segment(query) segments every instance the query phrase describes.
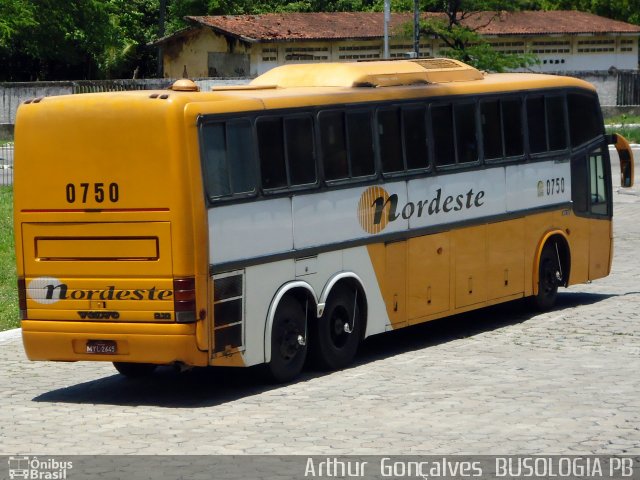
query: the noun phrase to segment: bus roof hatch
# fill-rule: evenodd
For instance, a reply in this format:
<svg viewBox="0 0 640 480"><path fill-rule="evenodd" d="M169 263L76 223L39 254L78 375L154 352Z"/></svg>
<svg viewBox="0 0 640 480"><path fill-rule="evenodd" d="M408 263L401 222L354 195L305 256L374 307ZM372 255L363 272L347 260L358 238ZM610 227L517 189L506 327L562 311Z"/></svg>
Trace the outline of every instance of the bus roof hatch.
<svg viewBox="0 0 640 480"><path fill-rule="evenodd" d="M482 72L457 60L445 58L426 59L338 63L298 64L286 65L277 67L254 79L250 85L256 87L268 85L281 88L296 87L378 87L483 80Z"/></svg>

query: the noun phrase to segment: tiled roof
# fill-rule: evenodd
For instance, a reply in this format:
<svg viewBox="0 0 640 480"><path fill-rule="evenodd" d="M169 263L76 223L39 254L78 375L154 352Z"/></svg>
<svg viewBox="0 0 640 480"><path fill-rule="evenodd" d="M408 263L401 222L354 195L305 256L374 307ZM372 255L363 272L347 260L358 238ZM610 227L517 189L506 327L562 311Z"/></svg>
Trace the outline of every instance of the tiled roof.
<svg viewBox="0 0 640 480"><path fill-rule="evenodd" d="M252 42L256 41L373 38L382 38L383 26L383 14L371 12L336 12L332 13L274 13L258 15L214 16L194 16L186 17L192 24L210 27L216 31ZM528 35L622 33L640 34L640 27L634 25L597 16L589 13L574 11L525 11L523 12L479 12L470 14L463 23L485 35ZM404 24L411 23L414 16L410 13L393 13L391 17L391 29L398 29ZM424 13L423 18L443 15L432 13Z"/></svg>

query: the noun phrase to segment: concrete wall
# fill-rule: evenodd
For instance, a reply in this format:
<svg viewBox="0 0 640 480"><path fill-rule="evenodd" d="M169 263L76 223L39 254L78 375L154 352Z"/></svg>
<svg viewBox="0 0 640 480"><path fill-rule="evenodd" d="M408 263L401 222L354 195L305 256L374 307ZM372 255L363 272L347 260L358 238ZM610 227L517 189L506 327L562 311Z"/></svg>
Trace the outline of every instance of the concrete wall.
<svg viewBox="0 0 640 480"><path fill-rule="evenodd" d="M609 72L563 72L562 74L576 77L591 83L597 90L601 106L615 106L617 103L617 75L608 73Z"/></svg>
<svg viewBox="0 0 640 480"><path fill-rule="evenodd" d="M73 86L72 82L31 82L27 83L6 83L0 84L0 124L14 124L16 110L21 103L28 99L46 96L53 96L69 94L73 93Z"/></svg>
<svg viewBox="0 0 640 480"><path fill-rule="evenodd" d="M128 90L142 90L165 89L172 84L175 79L170 78L164 79L116 80L106 81L31 82L27 83L0 83L0 140L13 139L13 129L18 106L26 100L40 97L97 92ZM238 84L245 84L249 82L250 78L235 78L215 79L206 78L194 80L204 92L215 86Z"/></svg>

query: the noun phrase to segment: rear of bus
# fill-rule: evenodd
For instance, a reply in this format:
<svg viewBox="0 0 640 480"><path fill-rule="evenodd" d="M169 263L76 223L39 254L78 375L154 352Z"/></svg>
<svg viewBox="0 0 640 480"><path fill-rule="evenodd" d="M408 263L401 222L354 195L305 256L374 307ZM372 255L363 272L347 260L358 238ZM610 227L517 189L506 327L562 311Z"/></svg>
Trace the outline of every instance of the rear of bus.
<svg viewBox="0 0 640 480"><path fill-rule="evenodd" d="M15 134L14 212L19 295L24 345L29 359L66 361L101 360L123 365L182 363L192 365L207 365L207 338L205 328L207 284L206 238L204 206L192 200L202 197L196 153L185 147L184 93L146 91L52 97L26 102L18 110Z"/></svg>

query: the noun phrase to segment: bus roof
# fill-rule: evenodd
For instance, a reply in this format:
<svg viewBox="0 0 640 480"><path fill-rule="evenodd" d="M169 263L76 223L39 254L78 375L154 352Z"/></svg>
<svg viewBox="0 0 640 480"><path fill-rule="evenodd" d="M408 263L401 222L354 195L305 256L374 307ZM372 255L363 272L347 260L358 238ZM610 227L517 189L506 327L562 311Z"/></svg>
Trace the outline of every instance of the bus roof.
<svg viewBox="0 0 640 480"><path fill-rule="evenodd" d="M343 101L373 101L377 99L431 97L476 94L495 94L511 92L555 88L577 88L596 92L595 87L587 82L573 77L528 73L504 73L494 74L486 73L453 59L435 58L431 59L305 64L294 64L277 67L256 78L248 85L213 87L213 92L221 95L220 99L228 100L232 98L247 97L266 102L264 107L271 108L270 102L280 103L275 99L295 98L301 105L324 104ZM300 98L306 96L310 97L307 102ZM343 100L333 99L335 94ZM347 100L345 94L354 97Z"/></svg>

